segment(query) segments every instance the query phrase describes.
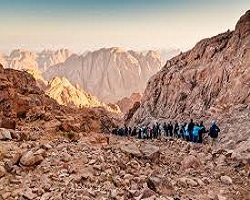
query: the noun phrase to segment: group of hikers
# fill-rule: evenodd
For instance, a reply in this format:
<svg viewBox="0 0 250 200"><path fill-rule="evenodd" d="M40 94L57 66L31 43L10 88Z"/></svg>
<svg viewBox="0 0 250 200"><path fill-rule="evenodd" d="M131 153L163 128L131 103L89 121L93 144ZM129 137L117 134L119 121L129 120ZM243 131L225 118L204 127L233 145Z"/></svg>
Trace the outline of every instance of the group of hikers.
<svg viewBox="0 0 250 200"><path fill-rule="evenodd" d="M126 126L122 127L113 129L112 133L121 136L131 136L136 137L139 139L157 139L164 135L167 137L170 137L183 138L184 140L196 143L203 143L203 138L205 133L209 133L207 134L212 138L212 142L213 144L216 138L217 138L220 131L219 127L218 127L214 121L212 122L211 127L207 131L202 121L199 123L194 123L192 119L191 119L189 123L186 123L180 124L176 121L174 125L170 122L168 123L164 122L161 126L161 124L157 122L157 123L151 126L135 127L131 128Z"/></svg>

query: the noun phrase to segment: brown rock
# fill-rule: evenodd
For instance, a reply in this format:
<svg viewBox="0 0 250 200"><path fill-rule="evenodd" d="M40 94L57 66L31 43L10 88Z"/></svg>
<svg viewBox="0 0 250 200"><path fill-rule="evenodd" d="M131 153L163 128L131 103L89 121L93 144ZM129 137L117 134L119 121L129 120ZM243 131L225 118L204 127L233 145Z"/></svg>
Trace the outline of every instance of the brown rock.
<svg viewBox="0 0 250 200"><path fill-rule="evenodd" d="M34 194L30 188L27 188L22 195L24 197L28 199L29 200L35 199L37 196L35 193Z"/></svg>
<svg viewBox="0 0 250 200"><path fill-rule="evenodd" d="M141 151L140 153L139 149L136 144L132 143L128 143L130 144L125 144L120 147L122 149L120 150L124 152L124 153L133 155L139 157L137 156L141 156Z"/></svg>
<svg viewBox="0 0 250 200"><path fill-rule="evenodd" d="M11 140L12 139L10 131L6 129L2 128L0 128L0 140Z"/></svg>
<svg viewBox="0 0 250 200"><path fill-rule="evenodd" d="M197 168L200 166L200 163L198 159L193 155L190 155L184 158L184 159L181 163L181 167L182 169Z"/></svg>
<svg viewBox="0 0 250 200"><path fill-rule="evenodd" d="M25 166L31 166L39 164L43 161L44 158L40 155L36 155L31 151L27 151L29 152L24 153L20 160L20 163Z"/></svg>
<svg viewBox="0 0 250 200"><path fill-rule="evenodd" d="M1 124L1 126L2 128L11 129L15 130L16 128L16 122L13 120L7 118L3 118Z"/></svg>
<svg viewBox="0 0 250 200"><path fill-rule="evenodd" d="M153 161L157 161L159 160L160 152L159 147L158 147L154 145L148 144L142 144L140 148L140 150L145 157Z"/></svg>
<svg viewBox="0 0 250 200"><path fill-rule="evenodd" d="M231 185L233 183L232 179L228 176L221 176L220 178L221 182L227 185Z"/></svg>
<svg viewBox="0 0 250 200"><path fill-rule="evenodd" d="M6 171L4 167L2 166L0 166L0 178L6 175Z"/></svg>

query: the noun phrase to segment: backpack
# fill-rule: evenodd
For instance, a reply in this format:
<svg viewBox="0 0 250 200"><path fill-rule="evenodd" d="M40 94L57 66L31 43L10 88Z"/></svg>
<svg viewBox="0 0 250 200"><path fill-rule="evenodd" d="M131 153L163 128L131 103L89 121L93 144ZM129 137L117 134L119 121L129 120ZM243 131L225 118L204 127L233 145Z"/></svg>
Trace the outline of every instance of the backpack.
<svg viewBox="0 0 250 200"><path fill-rule="evenodd" d="M218 132L220 131L218 127L215 125L213 125L210 129L209 134L211 138L217 138L218 136Z"/></svg>

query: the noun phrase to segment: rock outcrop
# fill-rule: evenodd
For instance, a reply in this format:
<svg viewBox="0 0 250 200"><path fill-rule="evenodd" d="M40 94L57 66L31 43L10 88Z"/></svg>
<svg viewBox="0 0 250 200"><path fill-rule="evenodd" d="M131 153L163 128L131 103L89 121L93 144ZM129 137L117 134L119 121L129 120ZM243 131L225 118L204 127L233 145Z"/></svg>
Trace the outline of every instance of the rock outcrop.
<svg viewBox="0 0 250 200"><path fill-rule="evenodd" d="M140 102L142 97L142 94L140 93L133 93L129 96L131 97L125 97L120 100L116 103L124 114L128 112L133 106L136 102Z"/></svg>
<svg viewBox="0 0 250 200"><path fill-rule="evenodd" d="M146 54L138 53L134 51L126 51L120 48L110 48L106 49L102 49L92 52L87 53L85 56L79 56L75 54L71 56L63 63L49 68L43 75L46 80L50 80L57 76L61 77L62 76L67 78L71 83L80 85L85 91L89 92L105 103L114 103L126 96L130 96L134 92L140 92L145 89L147 80L154 74L161 69L161 59L159 54L153 51L148 51Z"/></svg>
<svg viewBox="0 0 250 200"><path fill-rule="evenodd" d="M116 107L111 107L101 102L95 97L88 93L87 93L77 85L73 86L66 78L62 77L63 78L56 77L48 83L47 88L46 94L57 101L59 104L80 107L86 107L90 108L95 107L100 107L104 108L108 111L116 113L120 113L120 110L117 105Z"/></svg>
<svg viewBox="0 0 250 200"><path fill-rule="evenodd" d="M250 151L246 146L250 146L249 128L250 112L250 30L250 11L247 11L245 15L240 18L234 31L229 31L207 39L202 40L196 44L194 48L173 58L167 62L164 68L150 79L143 96L141 106L134 112L133 117L126 120L130 125L139 124L146 124L154 120L164 121L177 119L183 122L191 119L209 121L213 119L218 121L222 129L221 142L232 148L236 144L244 151Z"/></svg>

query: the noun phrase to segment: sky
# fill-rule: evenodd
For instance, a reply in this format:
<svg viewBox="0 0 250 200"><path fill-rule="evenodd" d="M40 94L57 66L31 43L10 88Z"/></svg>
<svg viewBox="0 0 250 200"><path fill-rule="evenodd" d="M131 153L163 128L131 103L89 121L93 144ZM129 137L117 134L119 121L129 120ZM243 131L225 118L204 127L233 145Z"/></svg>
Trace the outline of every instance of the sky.
<svg viewBox="0 0 250 200"><path fill-rule="evenodd" d="M150 49L158 49L179 48L183 51L193 47L200 40L227 31L228 29L233 30L237 21L250 7L250 0L88 0L0 0L0 52L6 53L16 48L25 48L36 51L46 48L47 49L68 48L79 53L87 50L91 50L106 47L123 47L127 49L143 50Z"/></svg>

